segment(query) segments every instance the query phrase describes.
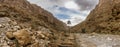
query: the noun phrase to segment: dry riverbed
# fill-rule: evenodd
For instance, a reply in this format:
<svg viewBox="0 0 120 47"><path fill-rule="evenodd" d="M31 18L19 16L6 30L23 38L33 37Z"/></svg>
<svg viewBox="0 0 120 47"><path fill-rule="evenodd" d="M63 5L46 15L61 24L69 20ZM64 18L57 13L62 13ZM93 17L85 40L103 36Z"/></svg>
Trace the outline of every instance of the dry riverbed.
<svg viewBox="0 0 120 47"><path fill-rule="evenodd" d="M76 44L77 42L78 47L120 47L120 36L118 35L102 34L97 34L93 33L95 34L75 34Z"/></svg>

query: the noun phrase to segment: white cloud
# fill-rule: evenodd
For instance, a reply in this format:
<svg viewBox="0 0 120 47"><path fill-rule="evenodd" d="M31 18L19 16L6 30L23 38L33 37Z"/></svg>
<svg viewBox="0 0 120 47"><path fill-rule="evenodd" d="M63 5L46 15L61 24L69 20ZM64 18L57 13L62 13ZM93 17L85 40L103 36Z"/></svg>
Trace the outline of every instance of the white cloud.
<svg viewBox="0 0 120 47"><path fill-rule="evenodd" d="M95 6L98 2L98 0L27 0L30 1L32 3L36 4L49 11L56 17L56 14L64 14L69 17L71 17L66 19L60 19L58 16L57 18L66 23L69 19L72 23L70 26L73 26L79 23L85 19L90 12ZM58 8L63 7L62 9L64 9L62 11ZM69 10L66 10L67 9Z"/></svg>
<svg viewBox="0 0 120 47"><path fill-rule="evenodd" d="M73 1L69 1L65 3L64 6L69 9L75 9L79 10L79 6Z"/></svg>
<svg viewBox="0 0 120 47"><path fill-rule="evenodd" d="M75 1L80 7L81 12L82 11L87 10L91 10L96 6L94 5L98 4L99 0L75 0Z"/></svg>

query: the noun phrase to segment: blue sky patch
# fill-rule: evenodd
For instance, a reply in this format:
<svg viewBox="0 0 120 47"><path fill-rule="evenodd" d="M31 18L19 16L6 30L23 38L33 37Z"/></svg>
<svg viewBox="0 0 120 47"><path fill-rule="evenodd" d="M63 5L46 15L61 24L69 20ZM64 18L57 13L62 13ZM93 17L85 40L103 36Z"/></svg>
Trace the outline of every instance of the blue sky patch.
<svg viewBox="0 0 120 47"><path fill-rule="evenodd" d="M56 14L55 16L59 19L69 19L71 17L65 14Z"/></svg>
<svg viewBox="0 0 120 47"><path fill-rule="evenodd" d="M78 14L81 13L75 10L69 9L68 9L64 7L59 7L59 10L63 12L68 12Z"/></svg>

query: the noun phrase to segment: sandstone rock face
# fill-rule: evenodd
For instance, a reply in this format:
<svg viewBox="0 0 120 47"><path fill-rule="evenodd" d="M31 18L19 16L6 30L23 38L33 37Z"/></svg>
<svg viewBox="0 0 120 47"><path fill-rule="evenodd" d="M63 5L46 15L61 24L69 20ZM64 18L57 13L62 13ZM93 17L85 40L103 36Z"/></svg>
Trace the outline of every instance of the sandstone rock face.
<svg viewBox="0 0 120 47"><path fill-rule="evenodd" d="M99 3L94 10L92 10L90 14L88 16L86 20L79 24L75 26L74 26L72 31L77 32L84 32L84 31L88 33L92 32L103 33L109 33L116 34L120 34L119 30L120 32L120 0L100 0Z"/></svg>
<svg viewBox="0 0 120 47"><path fill-rule="evenodd" d="M24 27L32 27L32 29L37 30L39 30L39 26L42 26L48 28L53 31L57 31L55 30L62 31L66 31L66 25L62 22L57 19L49 12L34 4L30 4L27 0L0 0L0 17L7 17L11 18L11 19L16 21L16 22L20 24L18 25L22 25Z"/></svg>

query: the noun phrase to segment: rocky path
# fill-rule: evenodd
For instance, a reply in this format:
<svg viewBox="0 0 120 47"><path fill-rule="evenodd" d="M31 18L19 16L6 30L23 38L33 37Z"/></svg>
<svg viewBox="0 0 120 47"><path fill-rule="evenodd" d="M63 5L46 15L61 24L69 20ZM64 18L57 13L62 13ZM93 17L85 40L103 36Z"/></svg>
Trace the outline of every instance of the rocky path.
<svg viewBox="0 0 120 47"><path fill-rule="evenodd" d="M118 35L111 35L97 34L75 34L75 39L78 46L76 47L120 47L120 36Z"/></svg>

